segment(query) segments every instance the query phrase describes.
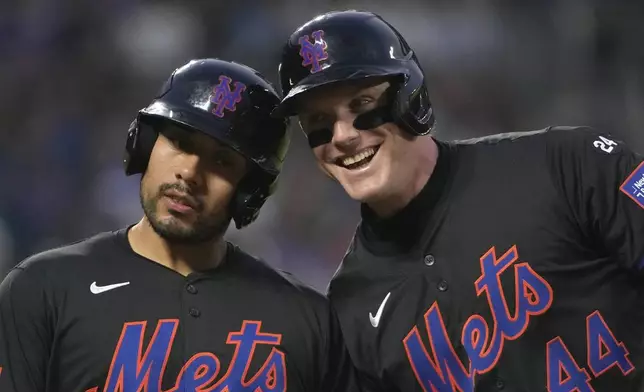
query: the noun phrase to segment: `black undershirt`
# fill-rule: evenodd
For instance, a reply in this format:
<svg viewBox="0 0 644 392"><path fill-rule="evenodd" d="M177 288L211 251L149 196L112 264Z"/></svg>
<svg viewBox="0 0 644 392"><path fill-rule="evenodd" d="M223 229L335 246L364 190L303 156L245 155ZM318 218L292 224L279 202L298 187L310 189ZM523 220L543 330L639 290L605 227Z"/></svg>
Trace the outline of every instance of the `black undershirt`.
<svg viewBox="0 0 644 392"><path fill-rule="evenodd" d="M449 144L434 139L438 148L438 156L436 165L427 183L415 197L401 210L392 216L385 218L378 217L374 211L365 204L361 204L361 211L362 221L357 232L361 241L371 253L382 255L405 253L417 242L425 227L430 216L442 194L449 177L450 166L451 148Z"/></svg>

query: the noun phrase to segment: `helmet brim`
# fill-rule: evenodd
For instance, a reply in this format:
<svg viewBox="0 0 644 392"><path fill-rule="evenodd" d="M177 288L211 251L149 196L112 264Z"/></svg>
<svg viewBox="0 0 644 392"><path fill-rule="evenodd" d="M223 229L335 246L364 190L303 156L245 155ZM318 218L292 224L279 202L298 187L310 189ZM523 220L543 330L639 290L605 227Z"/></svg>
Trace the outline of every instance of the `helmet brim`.
<svg viewBox="0 0 644 392"><path fill-rule="evenodd" d="M282 100L280 104L272 111L272 116L281 118L294 116L298 114L297 102L303 95L321 87L325 87L345 82L361 80L374 77L390 77L403 76L408 74L408 70L401 66L350 65L346 66L331 66L325 70L309 75L296 84L287 94Z"/></svg>
<svg viewBox="0 0 644 392"><path fill-rule="evenodd" d="M247 153L247 151L251 151L251 147L242 145L229 137L230 131L226 126L213 126L213 120L207 116L194 110L187 109L184 107L172 105L165 102L157 101L140 111L140 117L142 121L154 119L171 122L188 129L200 132L212 138L237 152L256 165L263 171L270 175L277 176L279 171L274 162L266 156L260 155L254 156Z"/></svg>

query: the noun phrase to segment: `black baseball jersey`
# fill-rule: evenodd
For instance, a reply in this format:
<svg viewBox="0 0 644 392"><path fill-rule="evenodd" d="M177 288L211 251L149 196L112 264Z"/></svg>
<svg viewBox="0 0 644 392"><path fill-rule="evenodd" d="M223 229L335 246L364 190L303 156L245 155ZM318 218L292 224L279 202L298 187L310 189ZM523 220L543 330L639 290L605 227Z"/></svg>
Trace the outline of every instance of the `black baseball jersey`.
<svg viewBox="0 0 644 392"><path fill-rule="evenodd" d="M354 391L352 373L337 320L325 296L229 244L225 263L212 271L193 273L187 277L134 253L127 239L126 228L115 232L103 233L84 241L30 257L12 270L0 286L0 392L206 392L265 392Z"/></svg>
<svg viewBox="0 0 644 392"><path fill-rule="evenodd" d="M437 392L455 391L560 392L619 392L644 390L644 162L644 158L611 136L588 128L558 127L538 131L498 135L470 141L446 143L439 141L439 160L429 183L407 207L391 218L377 220L372 211L363 206L363 218L341 266L330 284L329 295L338 313L349 350L366 391Z"/></svg>

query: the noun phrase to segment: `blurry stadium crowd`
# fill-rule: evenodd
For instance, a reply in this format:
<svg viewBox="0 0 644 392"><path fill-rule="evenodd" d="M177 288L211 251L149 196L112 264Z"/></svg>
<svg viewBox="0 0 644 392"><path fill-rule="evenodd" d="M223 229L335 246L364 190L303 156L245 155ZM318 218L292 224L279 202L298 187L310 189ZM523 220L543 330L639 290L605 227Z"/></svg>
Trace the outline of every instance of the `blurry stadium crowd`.
<svg viewBox="0 0 644 392"><path fill-rule="evenodd" d="M337 1L282 0L262 1L160 1L114 0L108 1L34 0L3 3L0 19L0 279L10 267L31 253L87 237L100 231L121 227L139 220L138 177L126 178L122 173L121 161L126 131L137 110L146 105L171 71L193 58L217 57L249 64L276 82L281 46L293 29L317 14L333 9L365 8L381 14L404 33L423 62L438 121L438 137L442 139L470 138L493 133L542 128L554 124L587 124L607 129L644 152L644 24L644 3L633 1L572 0L568 1L506 2L489 0ZM274 265L294 272L303 280L322 291L344 253L359 218L358 206L344 195L338 185L317 172L310 151L294 125L292 146L278 192L264 207L257 222L240 232L231 227L228 238Z"/></svg>

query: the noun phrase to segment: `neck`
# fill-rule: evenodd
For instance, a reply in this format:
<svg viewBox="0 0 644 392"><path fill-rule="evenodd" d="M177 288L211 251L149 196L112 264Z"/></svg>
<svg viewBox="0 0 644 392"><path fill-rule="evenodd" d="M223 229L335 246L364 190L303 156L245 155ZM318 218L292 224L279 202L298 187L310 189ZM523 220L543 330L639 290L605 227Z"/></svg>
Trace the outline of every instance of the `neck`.
<svg viewBox="0 0 644 392"><path fill-rule="evenodd" d="M420 154L412 154L418 157L413 160L413 170L410 174L411 180L399 187L396 191L386 194L386 196L380 199L368 202L367 204L375 213L380 218L387 218L392 216L407 206L420 192L425 186L429 180L436 166L438 155L438 147L432 137L426 137L426 138L417 141L417 148Z"/></svg>
<svg viewBox="0 0 644 392"><path fill-rule="evenodd" d="M211 241L198 244L178 244L170 243L155 232L146 217L144 217L128 231L128 239L133 250L138 254L173 270L185 276L196 271L201 271L216 268L223 262L226 252L226 243L222 237L217 237Z"/></svg>

